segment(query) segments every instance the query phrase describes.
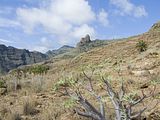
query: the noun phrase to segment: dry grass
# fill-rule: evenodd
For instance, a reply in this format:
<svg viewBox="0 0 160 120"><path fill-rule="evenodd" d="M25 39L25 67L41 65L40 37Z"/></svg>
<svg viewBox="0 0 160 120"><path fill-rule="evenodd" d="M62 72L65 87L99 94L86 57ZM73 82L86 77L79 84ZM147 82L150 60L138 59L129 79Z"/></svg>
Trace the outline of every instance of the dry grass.
<svg viewBox="0 0 160 120"><path fill-rule="evenodd" d="M25 101L23 104L23 114L26 115L34 115L38 113L39 112L35 109L35 105L34 101L32 101L28 100L30 101Z"/></svg>

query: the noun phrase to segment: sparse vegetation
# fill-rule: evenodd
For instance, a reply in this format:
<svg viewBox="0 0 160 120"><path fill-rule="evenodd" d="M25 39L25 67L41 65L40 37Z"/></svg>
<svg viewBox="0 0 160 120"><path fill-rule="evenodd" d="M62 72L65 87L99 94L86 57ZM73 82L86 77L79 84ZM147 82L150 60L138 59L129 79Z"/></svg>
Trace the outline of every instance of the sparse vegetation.
<svg viewBox="0 0 160 120"><path fill-rule="evenodd" d="M155 85L160 84L160 75L154 75L151 79L151 83Z"/></svg>
<svg viewBox="0 0 160 120"><path fill-rule="evenodd" d="M136 48L137 48L139 52L143 52L147 50L147 43L143 40L142 40L138 41L138 43L136 44Z"/></svg>
<svg viewBox="0 0 160 120"><path fill-rule="evenodd" d="M63 104L65 108L72 108L75 104L76 100L75 102L75 99L71 98L69 99L66 100L66 102L65 100Z"/></svg>
<svg viewBox="0 0 160 120"><path fill-rule="evenodd" d="M27 66L23 68L21 68L15 69L10 72L10 74L15 76L17 79L21 79L21 78L26 76L26 73L35 74L33 75L42 74L46 74L48 72L49 68L49 66L43 65L34 65L32 66Z"/></svg>
<svg viewBox="0 0 160 120"><path fill-rule="evenodd" d="M38 66L34 66L29 69L29 73L38 74L46 74L49 69L49 67L48 66L40 65L36 65Z"/></svg>
<svg viewBox="0 0 160 120"><path fill-rule="evenodd" d="M5 87L5 83L4 80L0 80L0 88L1 88Z"/></svg>
<svg viewBox="0 0 160 120"><path fill-rule="evenodd" d="M26 115L32 115L36 114L35 106L32 100L32 102L29 101L25 101L23 105L23 114Z"/></svg>
<svg viewBox="0 0 160 120"><path fill-rule="evenodd" d="M32 80L33 85L30 87L33 88L34 92L38 93L42 91L43 91L45 83L44 77L41 75L37 75L39 76L34 76L34 78Z"/></svg>
<svg viewBox="0 0 160 120"><path fill-rule="evenodd" d="M75 80L71 78L63 78L65 79L60 79L55 85L54 83L53 90L54 91L56 91L60 89L60 88L71 87L69 86L74 86L77 81L78 80Z"/></svg>
<svg viewBox="0 0 160 120"><path fill-rule="evenodd" d="M20 117L25 120L88 120L93 117L93 115L104 118L108 120L115 120L120 113L121 115L121 120L126 120L130 116L138 115L147 120L160 120L160 97L160 78L159 74L160 68L160 61L159 57L160 53L159 49L160 45L159 38L159 33L151 33L147 32L145 34L115 41L104 42L102 41L95 41L87 44L82 47L80 52L75 49L71 51L54 57L54 58L41 63L19 67L18 69L15 69L14 74L10 73L0 77L0 92L2 93L0 96L0 119L4 120L14 120ZM143 49L143 44L136 48L135 47L139 40L143 40L147 44L147 48ZM142 51L147 50L146 52L142 52L142 54L136 54ZM93 76L91 69L95 70ZM85 70L86 76L81 72ZM153 90L155 93L152 97ZM131 110L131 114L127 111ZM103 76L105 80L101 79ZM148 109L145 109L146 105ZM13 116L10 119L9 116ZM139 117L137 120L141 120Z"/></svg>

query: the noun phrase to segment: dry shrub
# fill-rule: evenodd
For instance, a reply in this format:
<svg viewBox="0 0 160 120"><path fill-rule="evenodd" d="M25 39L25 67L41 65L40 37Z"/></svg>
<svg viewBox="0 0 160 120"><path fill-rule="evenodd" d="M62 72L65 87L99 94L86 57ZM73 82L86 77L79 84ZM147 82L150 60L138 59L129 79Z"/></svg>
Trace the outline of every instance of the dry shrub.
<svg viewBox="0 0 160 120"><path fill-rule="evenodd" d="M31 81L32 84L31 87L33 91L33 92L38 93L42 92L44 90L45 84L45 80L44 76L40 75L36 75L35 77L34 75Z"/></svg>
<svg viewBox="0 0 160 120"><path fill-rule="evenodd" d="M34 115L38 113L38 110L35 109L35 105L33 101L25 101L23 105L23 114L26 115Z"/></svg>

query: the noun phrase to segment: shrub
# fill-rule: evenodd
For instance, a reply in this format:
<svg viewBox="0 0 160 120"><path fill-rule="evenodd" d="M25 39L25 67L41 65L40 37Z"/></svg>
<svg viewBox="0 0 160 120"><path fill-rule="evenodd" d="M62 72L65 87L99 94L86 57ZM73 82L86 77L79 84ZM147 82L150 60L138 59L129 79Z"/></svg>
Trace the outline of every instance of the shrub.
<svg viewBox="0 0 160 120"><path fill-rule="evenodd" d="M32 80L33 85L31 87L33 88L34 92L38 93L39 92L43 91L44 89L45 84L45 80L42 75L38 76L35 76L33 80L32 78L33 82Z"/></svg>
<svg viewBox="0 0 160 120"><path fill-rule="evenodd" d="M62 87L67 87L75 85L75 83L78 81L71 79L73 78L69 78L65 79L60 79L53 87L53 91L56 91Z"/></svg>
<svg viewBox="0 0 160 120"><path fill-rule="evenodd" d="M46 74L49 69L49 66L43 65L34 65L32 66L27 66L23 68L20 68L12 70L10 73L16 77L17 79L21 79L21 78L26 76L26 73L35 74Z"/></svg>
<svg viewBox="0 0 160 120"><path fill-rule="evenodd" d="M4 88L5 86L5 82L2 80L0 80L0 88Z"/></svg>
<svg viewBox="0 0 160 120"><path fill-rule="evenodd" d="M40 65L36 65L38 66L34 66L29 69L29 72L35 74L46 74L49 69L49 67L48 66Z"/></svg>
<svg viewBox="0 0 160 120"><path fill-rule="evenodd" d="M141 40L136 44L136 48L137 48L139 52L143 52L147 50L147 43L145 41Z"/></svg>
<svg viewBox="0 0 160 120"><path fill-rule="evenodd" d="M34 108L34 104L28 101L26 101L23 105L23 114L26 115L32 115L36 114L36 112Z"/></svg>

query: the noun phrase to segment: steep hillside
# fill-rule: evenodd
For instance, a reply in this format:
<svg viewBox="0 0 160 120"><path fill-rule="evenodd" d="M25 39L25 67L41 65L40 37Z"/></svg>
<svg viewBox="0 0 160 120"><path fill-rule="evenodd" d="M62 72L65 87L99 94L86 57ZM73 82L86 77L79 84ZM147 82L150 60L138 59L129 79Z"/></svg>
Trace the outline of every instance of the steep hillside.
<svg viewBox="0 0 160 120"><path fill-rule="evenodd" d="M154 90L154 94L150 96L141 103L137 104L134 110L139 110L143 108L147 107L147 111L146 109L141 118L135 120L160 120L160 51L160 27L152 27L149 31L143 34L126 38L119 40L106 42L107 44L93 48L81 53L75 54L71 57L64 57L64 55L71 55L71 51L67 53L62 54L46 61L38 64L38 65L43 66L49 66L48 74L32 74L28 72L25 73L25 67L19 70L25 75L21 75L18 78L20 88L14 92L14 85L15 75L11 74L2 78L2 79L6 81L8 92L4 92L2 99L0 99L0 103L5 103L0 105L0 111L5 111L0 117L6 118L10 115L11 116L18 113L22 119L37 120L35 119L42 120L89 120L79 116L75 112L74 108L81 108L82 111L86 111L77 103L79 102L74 102L72 96L71 98L67 96L66 88L68 88L71 93L75 91L79 92L97 108L98 111L99 107L99 104L97 100L100 97L95 96L95 93L101 96L104 103L106 112L110 120L114 119L115 114L114 109L108 95L106 94L106 90L101 80L102 76L110 82L113 89L117 91L116 95L119 93L120 83L124 83L124 88L126 91L126 95L124 99L125 103L130 100L134 103L145 94L150 94L152 89ZM34 114L25 114L22 108L26 107L22 104L27 102L25 101L31 101L35 105L31 107L36 111ZM88 87L90 83L87 82L87 78L83 75L83 70L90 77L94 88L94 92L89 92L91 88ZM144 41L141 43L145 43L146 47L145 51L140 51L137 47L138 41ZM79 44L75 50L76 52L78 48L84 46L84 44ZM32 65L27 67L35 68L37 68ZM92 43L89 40L86 45ZM153 26L158 26L159 23L157 23Z"/></svg>
<svg viewBox="0 0 160 120"><path fill-rule="evenodd" d="M31 52L27 50L23 49L19 49L12 47L11 46L7 47L4 45L0 45L0 72L7 72L12 69L19 67L17 66L32 64L36 63L41 62L48 59L48 57L46 55L39 52Z"/></svg>

